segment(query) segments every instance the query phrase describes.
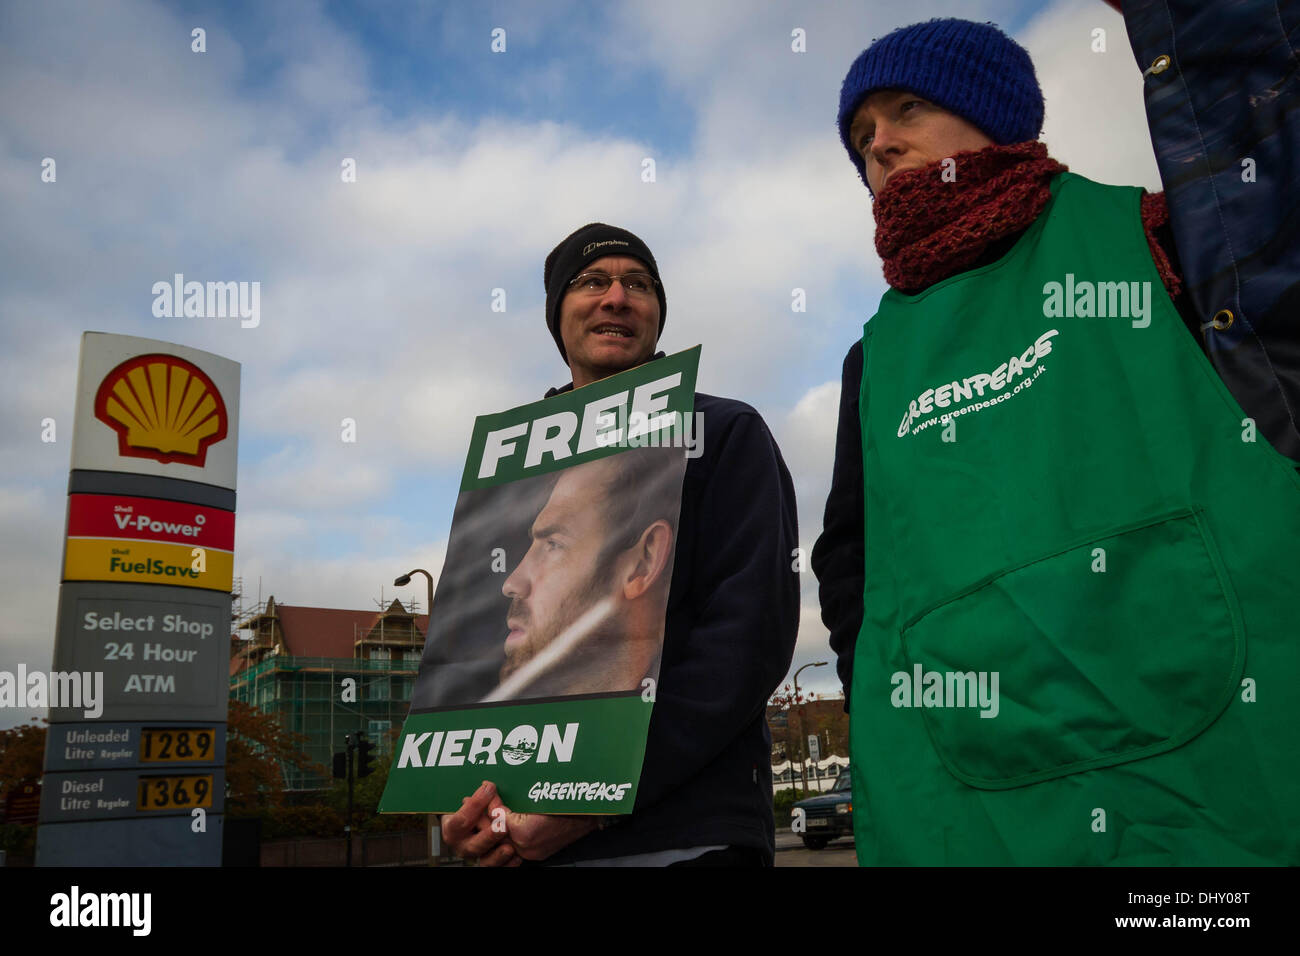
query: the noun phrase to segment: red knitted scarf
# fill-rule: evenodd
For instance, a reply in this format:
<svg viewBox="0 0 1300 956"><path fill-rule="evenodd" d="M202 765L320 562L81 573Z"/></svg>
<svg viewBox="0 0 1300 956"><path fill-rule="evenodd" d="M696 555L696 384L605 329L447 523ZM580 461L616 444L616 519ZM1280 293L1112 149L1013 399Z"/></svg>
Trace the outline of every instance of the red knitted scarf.
<svg viewBox="0 0 1300 956"><path fill-rule="evenodd" d="M875 202L876 248L884 264L884 275L889 285L906 293L915 293L942 279L970 268L994 242L1021 232L1035 220L1050 199L1049 180L1068 168L1047 156L1046 146L1038 140L955 153L950 166L944 161L895 173ZM1141 215L1151 255L1170 295L1177 298L1182 292L1181 281L1154 231L1170 221L1164 192L1142 196ZM944 180L945 165L955 176L950 183Z"/></svg>
<svg viewBox="0 0 1300 956"><path fill-rule="evenodd" d="M992 243L1026 229L1050 200L1049 180L1067 167L1048 157L1046 145L1036 140L961 152L946 160L893 174L874 204L876 223L875 243L889 285L904 292L915 292L972 266ZM950 182L944 180L945 171L950 170Z"/></svg>

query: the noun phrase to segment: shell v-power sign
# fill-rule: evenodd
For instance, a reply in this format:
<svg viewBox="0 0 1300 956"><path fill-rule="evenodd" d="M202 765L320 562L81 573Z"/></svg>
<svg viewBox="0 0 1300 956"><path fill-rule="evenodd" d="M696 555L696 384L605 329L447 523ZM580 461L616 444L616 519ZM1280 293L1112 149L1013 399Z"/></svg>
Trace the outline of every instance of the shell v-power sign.
<svg viewBox="0 0 1300 956"><path fill-rule="evenodd" d="M183 346L127 336L87 332L82 341L53 670L48 679L50 718L37 845L37 865L221 865L240 366L231 360Z"/></svg>

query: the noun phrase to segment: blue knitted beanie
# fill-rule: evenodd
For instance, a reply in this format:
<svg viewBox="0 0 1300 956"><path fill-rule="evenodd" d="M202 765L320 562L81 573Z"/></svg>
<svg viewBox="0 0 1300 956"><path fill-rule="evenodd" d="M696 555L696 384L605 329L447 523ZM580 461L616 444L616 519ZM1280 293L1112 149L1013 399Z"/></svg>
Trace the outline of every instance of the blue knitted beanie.
<svg viewBox="0 0 1300 956"><path fill-rule="evenodd" d="M863 159L849 141L849 130L855 113L865 98L879 89L897 89L912 92L968 120L1000 146L1037 139L1042 129L1045 103L1028 53L995 26L958 19L934 19L900 28L878 40L859 55L850 68L842 84L838 121L841 139L861 177L866 184Z"/></svg>

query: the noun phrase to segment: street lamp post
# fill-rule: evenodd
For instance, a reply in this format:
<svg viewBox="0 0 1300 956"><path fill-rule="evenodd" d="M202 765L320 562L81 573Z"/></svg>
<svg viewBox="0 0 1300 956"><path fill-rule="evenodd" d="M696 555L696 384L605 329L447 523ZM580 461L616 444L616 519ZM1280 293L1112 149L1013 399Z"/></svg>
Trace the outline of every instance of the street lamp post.
<svg viewBox="0 0 1300 956"><path fill-rule="evenodd" d="M797 679L800 672L808 667L817 667L824 666L828 663L824 661L820 661L803 665L803 666L796 670L793 680L794 688L794 696L797 701L799 697L799 692ZM801 758L801 775L804 784L805 794L808 790L808 786L806 772L806 761ZM803 713L801 709L800 714L800 730L801 748L807 744L804 735Z"/></svg>
<svg viewBox="0 0 1300 956"><path fill-rule="evenodd" d="M412 575L421 574L426 578L427 596L426 612L428 619L428 624L426 628L426 644L432 624L433 582L432 575L425 569L417 568L395 579L394 587L402 587L411 583ZM437 866L439 857L441 853L440 828L440 818L435 814L428 814L429 828L429 838L430 866Z"/></svg>
<svg viewBox="0 0 1300 956"><path fill-rule="evenodd" d="M793 768L794 749L790 741L791 723L787 713L786 731L785 736L786 746L787 768L791 785L792 795L794 795L796 791Z"/></svg>
<svg viewBox="0 0 1300 956"><path fill-rule="evenodd" d="M417 568L395 579L394 586L399 587L405 586L411 583L412 576L416 574L421 574L425 576L427 583L427 600L426 611L430 616L431 623L431 612L433 597L433 579L431 575L428 571L421 568Z"/></svg>

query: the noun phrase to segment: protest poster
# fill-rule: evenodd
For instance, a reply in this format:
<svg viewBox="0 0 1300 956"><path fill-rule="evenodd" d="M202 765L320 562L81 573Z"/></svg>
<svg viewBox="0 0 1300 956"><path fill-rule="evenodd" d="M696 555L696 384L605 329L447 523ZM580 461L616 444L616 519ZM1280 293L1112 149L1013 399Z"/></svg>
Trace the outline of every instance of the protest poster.
<svg viewBox="0 0 1300 956"><path fill-rule="evenodd" d="M524 406L476 419L409 714L396 746L380 812L454 812L485 778L494 781L503 801L511 810L556 813L628 813L634 804L658 677L686 458L698 452L693 410L699 347Z"/></svg>

